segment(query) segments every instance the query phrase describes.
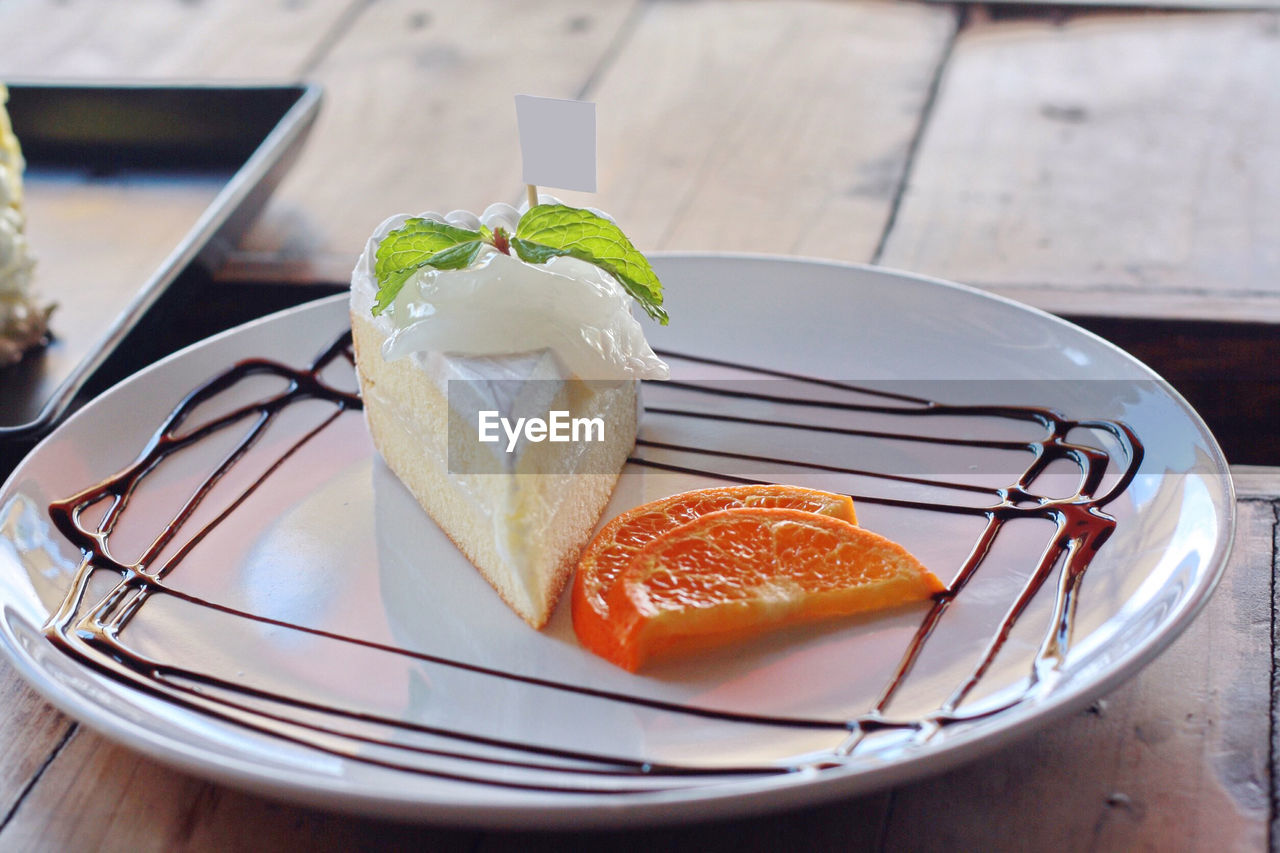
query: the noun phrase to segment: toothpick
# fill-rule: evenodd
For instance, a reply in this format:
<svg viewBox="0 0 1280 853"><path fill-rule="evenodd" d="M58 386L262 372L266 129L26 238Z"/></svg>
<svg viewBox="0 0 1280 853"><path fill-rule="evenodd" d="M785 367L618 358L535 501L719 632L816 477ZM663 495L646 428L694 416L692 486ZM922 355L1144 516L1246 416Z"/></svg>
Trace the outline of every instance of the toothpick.
<svg viewBox="0 0 1280 853"><path fill-rule="evenodd" d="M533 184L526 185L529 208L531 209L538 205L538 197L537 186Z"/></svg>

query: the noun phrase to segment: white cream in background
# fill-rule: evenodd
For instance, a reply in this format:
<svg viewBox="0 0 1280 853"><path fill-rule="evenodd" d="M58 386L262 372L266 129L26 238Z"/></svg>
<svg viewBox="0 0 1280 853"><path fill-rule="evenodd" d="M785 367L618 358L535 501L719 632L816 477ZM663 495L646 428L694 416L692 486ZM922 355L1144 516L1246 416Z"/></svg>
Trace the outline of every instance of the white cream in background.
<svg viewBox="0 0 1280 853"><path fill-rule="evenodd" d="M22 175L24 163L18 143L3 105L7 100L7 89L0 83L0 367L17 362L26 350L40 341L44 334L49 311L36 303L30 292L34 263L24 231L25 219L22 209Z"/></svg>

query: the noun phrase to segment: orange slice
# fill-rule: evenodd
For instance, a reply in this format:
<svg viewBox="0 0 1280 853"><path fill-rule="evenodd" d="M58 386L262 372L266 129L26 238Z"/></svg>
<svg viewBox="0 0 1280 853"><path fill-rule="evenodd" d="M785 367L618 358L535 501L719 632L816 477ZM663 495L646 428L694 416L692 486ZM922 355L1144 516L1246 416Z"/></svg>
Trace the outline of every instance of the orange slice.
<svg viewBox="0 0 1280 853"><path fill-rule="evenodd" d="M600 531L581 556L573 584L572 613L575 632L588 649L608 644L614 633L606 599L617 578L644 546L668 532L709 513L732 508L755 507L788 508L827 515L857 523L852 501L848 496L794 486L769 484L711 488L681 493L636 507L614 518Z"/></svg>
<svg viewBox="0 0 1280 853"><path fill-rule="evenodd" d="M606 601L612 634L596 643L580 637L591 650L631 672L655 656L720 645L771 629L926 600L944 589L943 583L900 545L839 518L791 509L735 508L706 514L646 544L610 588Z"/></svg>

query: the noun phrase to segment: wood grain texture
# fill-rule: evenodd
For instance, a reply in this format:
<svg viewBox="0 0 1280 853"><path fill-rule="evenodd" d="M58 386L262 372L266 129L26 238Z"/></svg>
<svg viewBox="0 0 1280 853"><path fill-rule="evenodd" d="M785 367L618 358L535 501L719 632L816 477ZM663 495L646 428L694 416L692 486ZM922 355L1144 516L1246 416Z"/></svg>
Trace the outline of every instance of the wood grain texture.
<svg viewBox="0 0 1280 853"><path fill-rule="evenodd" d="M369 850L469 850L477 834L357 818L279 803L197 779L152 762L81 727L54 761L0 833L0 850L38 850L220 851L229 850L297 850L318 851Z"/></svg>
<svg viewBox="0 0 1280 853"><path fill-rule="evenodd" d="M103 3L92 0L6 0L0 20L0 79L63 77L98 79L294 79L305 71L315 51L361 0L221 0L217 2L184 2L180 0L133 0L127 3Z"/></svg>
<svg viewBox="0 0 1280 853"><path fill-rule="evenodd" d="M387 39L397 7L374 8L317 72L329 88L329 104L303 161L223 276L232 279L276 278L344 280L373 226L391 212L466 207L477 210L496 200L516 202L522 197L511 91L582 96L598 102L599 192L592 194L552 191L570 203L606 207L641 248L757 251L868 260L880 238L936 68L954 31L954 15L945 9L885 2L725 2L645 3L612 57L594 74L593 60L606 46L604 37L619 25L617 8L604 6L585 33L561 24L585 13L562 1L530 21L513 20L511 26L442 11L429 27L401 34L371 59L371 44ZM477 27L489 30L485 49L477 46ZM372 63L355 76L351 64Z"/></svg>
<svg viewBox="0 0 1280 853"><path fill-rule="evenodd" d="M0 823L13 810L32 779L68 732L71 722L30 689L7 661L0 659L0 757Z"/></svg>
<svg viewBox="0 0 1280 853"><path fill-rule="evenodd" d="M736 853L774 853L779 850L794 853L871 850L877 848L889 805L888 792L852 800L839 801L817 807L741 819L709 822L659 829L636 829L605 832L507 833L486 833L474 853L538 853L542 851L570 851L622 853L703 853L710 851L732 850Z"/></svg>
<svg viewBox="0 0 1280 853"><path fill-rule="evenodd" d="M738 250L868 260L880 238L931 83L956 25L950 10L887 2L818 2L718 2L650 4L634 35L587 96L599 101L600 179L597 195L564 194L572 203L602 205L624 225L633 242L648 249Z"/></svg>
<svg viewBox="0 0 1280 853"><path fill-rule="evenodd" d="M1272 620L1271 673L1270 686L1272 699L1271 712L1270 762L1269 767L1271 820L1270 831L1270 848L1275 851L1280 845L1280 791L1276 784L1277 773L1280 769L1280 671L1277 658L1280 647L1280 620L1276 615L1280 608L1280 581L1276 578L1280 570L1280 500L1271 503L1275 521L1273 528L1271 573L1272 583Z"/></svg>
<svg viewBox="0 0 1280 853"><path fill-rule="evenodd" d="M1265 466L1233 465L1230 469L1238 498L1262 499L1280 501L1280 467Z"/></svg>
<svg viewBox="0 0 1280 853"><path fill-rule="evenodd" d="M1211 318L1280 320L1280 163L1272 154L1280 143L1280 16L1267 14L1160 15L1084 15L1060 25L1041 20L1004 21L969 27L956 43L881 263L972 283L1060 311L1120 312L1163 314L1165 300L1182 302L1181 312Z"/></svg>
<svg viewBox="0 0 1280 853"><path fill-rule="evenodd" d="M1058 315L1086 313L1139 320L1146 318L1280 324L1280 298L1269 292L1243 293L1221 293L1195 289L1175 290L1157 284L1126 287L1102 284L1078 285L1050 284L1022 284L967 282L997 295L1023 302Z"/></svg>
<svg viewBox="0 0 1280 853"><path fill-rule="evenodd" d="M1276 516L1273 502L1240 501L1234 554L1216 594L1186 632L1147 669L1086 712L1064 721L984 760L896 791L885 838L888 849L1075 850L1258 850L1266 846L1271 792L1270 766L1271 582Z"/></svg>
<svg viewBox="0 0 1280 853"><path fill-rule="evenodd" d="M325 263L324 253L341 259L340 270L315 275L345 280L373 227L393 213L462 208L480 210L496 200L516 201L523 185L513 99L515 92L560 97L576 97L608 52L636 6L634 0L550 0L544 3L387 0L367 8L310 75L326 87L325 104L307 147L244 243L249 252L304 265Z"/></svg>

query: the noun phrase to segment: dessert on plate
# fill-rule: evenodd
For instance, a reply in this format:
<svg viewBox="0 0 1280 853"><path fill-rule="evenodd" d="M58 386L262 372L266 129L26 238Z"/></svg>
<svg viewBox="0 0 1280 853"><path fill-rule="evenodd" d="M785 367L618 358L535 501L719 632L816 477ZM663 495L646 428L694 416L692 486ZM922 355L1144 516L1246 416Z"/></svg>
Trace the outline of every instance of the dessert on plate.
<svg viewBox="0 0 1280 853"><path fill-rule="evenodd" d="M630 309L634 298L653 318L665 321L659 283L646 262L611 221L597 212L566 207L551 200L522 213L507 204L494 204L478 216L465 211L391 217L375 229L353 271L350 306L358 375L370 432L382 459L513 610L535 629L545 624L610 496L636 438L639 379L666 379L668 368L652 351ZM486 444L449 437L487 409L510 422L558 411L605 425L598 440L551 443L529 436Z"/></svg>
<svg viewBox="0 0 1280 853"><path fill-rule="evenodd" d="M733 486L680 494L638 507L612 520L586 548L637 438L640 380L667 379L668 368L653 352L631 310L633 298L653 318L665 323L660 284L646 261L611 221L597 211L570 208L552 200L521 212L497 203L478 216L465 211L392 217L375 229L353 271L349 308L363 405L373 441L388 466L513 610L535 629L544 625L575 567L574 628L584 647L633 672L654 657L709 648L782 627L926 600L944 589L936 577L899 545L859 527L849 496L784 485ZM556 413L602 425L596 439L553 441L549 435L509 427ZM501 418L505 435L485 444L484 417Z"/></svg>
<svg viewBox="0 0 1280 853"><path fill-rule="evenodd" d="M22 176L25 163L7 111L8 89L0 83L0 368L20 360L25 352L45 340L51 306L42 306L31 293L31 282L34 263L24 231L23 193Z"/></svg>

